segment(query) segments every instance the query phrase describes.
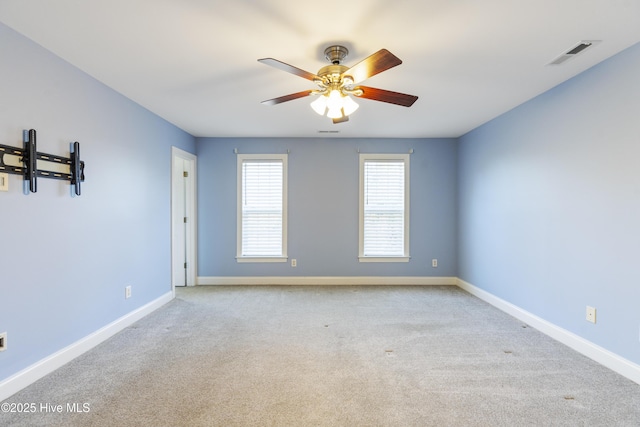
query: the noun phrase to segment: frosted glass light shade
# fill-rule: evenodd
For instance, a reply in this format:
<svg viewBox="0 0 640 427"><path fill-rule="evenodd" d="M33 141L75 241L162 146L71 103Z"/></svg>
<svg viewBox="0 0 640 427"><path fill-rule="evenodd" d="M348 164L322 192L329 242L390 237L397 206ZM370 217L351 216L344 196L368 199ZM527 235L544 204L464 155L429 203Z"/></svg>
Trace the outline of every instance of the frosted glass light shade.
<svg viewBox="0 0 640 427"><path fill-rule="evenodd" d="M330 110L341 109L343 104L343 97L339 91L337 90L332 90L329 95L327 102L327 106Z"/></svg>
<svg viewBox="0 0 640 427"><path fill-rule="evenodd" d="M351 97L347 96L345 96L343 100L343 107L344 115L347 116L351 114L356 111L359 107L359 106Z"/></svg>
<svg viewBox="0 0 640 427"><path fill-rule="evenodd" d="M338 90L332 90L329 95L327 102L327 109L328 107L327 117L334 119L340 118L343 116L342 109L343 101L343 97Z"/></svg>
<svg viewBox="0 0 640 427"><path fill-rule="evenodd" d="M342 109L341 108L337 108L333 107L335 108L329 108L327 113L327 117L334 119L337 119L343 117Z"/></svg>
<svg viewBox="0 0 640 427"><path fill-rule="evenodd" d="M320 115L324 115L326 110L327 98L323 95L321 95L314 101L310 104L314 111Z"/></svg>

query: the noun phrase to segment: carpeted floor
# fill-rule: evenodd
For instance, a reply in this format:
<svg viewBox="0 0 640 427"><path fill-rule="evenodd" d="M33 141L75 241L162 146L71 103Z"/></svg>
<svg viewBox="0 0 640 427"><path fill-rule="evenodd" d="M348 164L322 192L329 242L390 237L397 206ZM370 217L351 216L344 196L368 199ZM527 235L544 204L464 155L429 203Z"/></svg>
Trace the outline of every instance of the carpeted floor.
<svg viewBox="0 0 640 427"><path fill-rule="evenodd" d="M9 403L35 403L39 410L28 414L0 414L0 425L7 426L404 426L640 426L640 386L586 358L463 291L453 286L414 287L410 286L338 287L200 287L178 289L176 299L72 362L5 401ZM44 404L63 405L62 414L41 410Z"/></svg>

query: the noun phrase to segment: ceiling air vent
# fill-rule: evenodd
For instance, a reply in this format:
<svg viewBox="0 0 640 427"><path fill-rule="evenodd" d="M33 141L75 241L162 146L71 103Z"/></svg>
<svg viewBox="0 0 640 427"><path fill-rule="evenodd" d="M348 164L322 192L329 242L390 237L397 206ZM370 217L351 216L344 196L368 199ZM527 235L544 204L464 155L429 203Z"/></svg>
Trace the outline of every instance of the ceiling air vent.
<svg viewBox="0 0 640 427"><path fill-rule="evenodd" d="M583 40L576 45L571 48L567 51L556 58L547 65L559 65L574 57L588 48L600 42L599 40Z"/></svg>

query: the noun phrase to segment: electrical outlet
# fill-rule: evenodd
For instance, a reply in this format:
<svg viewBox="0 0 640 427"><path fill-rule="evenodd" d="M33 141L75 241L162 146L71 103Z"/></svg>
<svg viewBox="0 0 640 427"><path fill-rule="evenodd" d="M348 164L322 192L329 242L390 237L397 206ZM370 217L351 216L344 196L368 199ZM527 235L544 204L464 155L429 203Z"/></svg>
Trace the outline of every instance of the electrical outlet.
<svg viewBox="0 0 640 427"><path fill-rule="evenodd" d="M126 286L125 289L125 299L127 299L131 297L131 286Z"/></svg>
<svg viewBox="0 0 640 427"><path fill-rule="evenodd" d="M8 173L0 173L0 191L8 191L8 181L9 177Z"/></svg>
<svg viewBox="0 0 640 427"><path fill-rule="evenodd" d="M295 259L291 259L291 267L297 267L297 260Z"/></svg>
<svg viewBox="0 0 640 427"><path fill-rule="evenodd" d="M586 309L586 320L590 322L595 324L596 322L596 309L593 307L587 306Z"/></svg>
<svg viewBox="0 0 640 427"><path fill-rule="evenodd" d="M0 333L0 351L5 351L7 347L7 332L2 332L4 333Z"/></svg>
<svg viewBox="0 0 640 427"><path fill-rule="evenodd" d="M438 264L438 260L436 259L432 259L432 266L433 268L437 268Z"/></svg>

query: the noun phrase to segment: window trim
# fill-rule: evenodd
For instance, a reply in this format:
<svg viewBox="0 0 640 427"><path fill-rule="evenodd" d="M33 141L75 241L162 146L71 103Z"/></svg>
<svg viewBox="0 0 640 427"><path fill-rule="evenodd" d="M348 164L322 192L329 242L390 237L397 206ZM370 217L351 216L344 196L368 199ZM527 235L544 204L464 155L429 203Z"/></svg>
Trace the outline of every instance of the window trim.
<svg viewBox="0 0 640 427"><path fill-rule="evenodd" d="M288 189L288 154L237 154L237 228L236 261L239 263L247 263L251 262L258 263L269 263L288 262L287 248L288 236L287 232L288 228L288 203L287 199ZM242 212L242 165L245 160L278 160L282 161L283 169L283 185L282 189L283 193L282 201L283 205L282 222L282 254L279 256L242 256L242 225L243 221Z"/></svg>
<svg viewBox="0 0 640 427"><path fill-rule="evenodd" d="M409 248L410 221L410 154L371 154L361 153L359 156L359 253L358 257L360 262L409 262L410 258ZM364 163L369 160L402 160L404 163L404 193L404 255L400 256L364 256Z"/></svg>

